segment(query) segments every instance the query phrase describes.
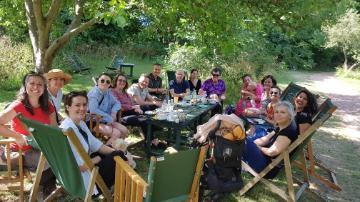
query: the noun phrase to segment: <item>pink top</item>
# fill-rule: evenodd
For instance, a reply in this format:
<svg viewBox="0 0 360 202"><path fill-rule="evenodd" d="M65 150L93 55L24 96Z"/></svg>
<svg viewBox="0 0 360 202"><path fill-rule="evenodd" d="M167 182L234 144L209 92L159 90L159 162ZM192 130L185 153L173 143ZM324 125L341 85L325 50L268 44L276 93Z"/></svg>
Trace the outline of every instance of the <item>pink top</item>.
<svg viewBox="0 0 360 202"><path fill-rule="evenodd" d="M131 110L132 106L132 101L130 96L125 92L119 92L114 89L112 89L113 96L121 103L121 108L125 110L126 111Z"/></svg>
<svg viewBox="0 0 360 202"><path fill-rule="evenodd" d="M261 101L263 90L263 88L261 84L257 84L256 87L255 92L252 92L257 96L254 98L257 103ZM246 90L247 86L243 86L242 89L242 90Z"/></svg>
<svg viewBox="0 0 360 202"><path fill-rule="evenodd" d="M50 123L50 116L54 111L55 113L54 107L50 102L48 103L49 107L49 112L48 114L43 111L40 107L36 108L33 108L34 115L33 115L28 111L25 109L25 105L22 102L18 101L14 101L9 107L13 109L16 113L20 113L25 117L29 119L37 121L41 123L49 125ZM10 124L12 129L13 130L19 133L27 136L28 132L24 129L22 124L19 119L16 117L12 119ZM11 148L16 150L20 147L16 144L11 144ZM23 147L22 148L23 151L29 150L32 146L28 145Z"/></svg>
<svg viewBox="0 0 360 202"><path fill-rule="evenodd" d="M244 114L245 109L250 108L255 108L260 109L261 107L261 103L259 102L253 102L252 104L251 100L240 99L236 106L236 109L235 114L239 116Z"/></svg>

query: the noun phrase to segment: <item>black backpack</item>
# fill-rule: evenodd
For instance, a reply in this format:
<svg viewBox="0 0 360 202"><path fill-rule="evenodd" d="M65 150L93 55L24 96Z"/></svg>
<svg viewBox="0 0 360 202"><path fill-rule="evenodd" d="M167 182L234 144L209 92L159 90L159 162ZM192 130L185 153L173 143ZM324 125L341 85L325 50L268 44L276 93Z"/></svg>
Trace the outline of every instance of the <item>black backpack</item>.
<svg viewBox="0 0 360 202"><path fill-rule="evenodd" d="M206 161L203 170L203 174L201 178L200 196L203 197L204 190L210 190L214 196L225 193L240 190L243 186L243 182L241 176L241 158L244 151L245 145L245 139L238 141L231 141L215 134L219 129L222 121L218 121L216 128L209 133L209 141L214 143L213 152L213 157ZM211 198L212 202L214 200L212 196ZM209 199L204 200L208 201Z"/></svg>

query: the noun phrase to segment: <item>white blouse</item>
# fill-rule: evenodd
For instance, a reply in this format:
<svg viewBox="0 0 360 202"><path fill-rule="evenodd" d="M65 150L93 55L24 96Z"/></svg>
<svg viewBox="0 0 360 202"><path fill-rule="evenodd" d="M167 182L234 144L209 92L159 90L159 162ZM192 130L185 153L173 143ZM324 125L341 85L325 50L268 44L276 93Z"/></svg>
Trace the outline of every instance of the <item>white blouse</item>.
<svg viewBox="0 0 360 202"><path fill-rule="evenodd" d="M90 154L99 150L103 144L102 142L92 135L92 134L85 123L85 122L81 121L79 126L78 127L75 124L70 118L66 118L61 124L59 127L66 130L67 129L71 128L74 132L79 140L85 151L90 155ZM78 153L75 147L70 140L69 138L68 140L69 142L73 153L77 163L80 166L84 164L84 162L80 155ZM81 173L82 174L83 182L84 180L85 190L86 190L90 181L91 172L88 170ZM83 136L80 132L78 128L79 127L88 134L88 144L86 141ZM95 185L94 189L93 194L97 194L98 192Z"/></svg>
<svg viewBox="0 0 360 202"><path fill-rule="evenodd" d="M56 109L57 112L59 113L61 109L61 104L63 96L62 90L61 89L59 90L58 91L56 95L56 97L51 94L50 91L48 91L49 97L52 103Z"/></svg>

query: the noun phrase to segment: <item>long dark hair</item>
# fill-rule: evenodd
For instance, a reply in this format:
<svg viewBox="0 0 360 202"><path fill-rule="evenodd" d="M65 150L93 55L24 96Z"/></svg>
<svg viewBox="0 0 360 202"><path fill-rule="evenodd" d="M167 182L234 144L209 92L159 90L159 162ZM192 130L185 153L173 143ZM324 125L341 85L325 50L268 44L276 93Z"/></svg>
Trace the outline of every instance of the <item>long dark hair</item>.
<svg viewBox="0 0 360 202"><path fill-rule="evenodd" d="M44 76L42 74L31 71L24 76L22 81L22 85L18 93L17 98L18 100L24 104L26 110L32 115L34 115L33 107L31 105L29 100L29 96L27 92L26 91L26 85L29 80L30 77L39 77L42 79L44 86L44 90L43 94L39 97L39 101L40 107L47 115L49 112L49 97L47 89L46 80Z"/></svg>
<svg viewBox="0 0 360 202"><path fill-rule="evenodd" d="M313 115L317 112L318 108L318 107L315 96L308 90L307 89L303 89L297 93L295 97L295 100L301 93L305 93L307 97L307 105L304 107L303 112L310 113L308 114Z"/></svg>
<svg viewBox="0 0 360 202"><path fill-rule="evenodd" d="M126 81L125 88L124 86L123 92L125 92L125 91L128 87L128 78L122 73L118 74L117 74L113 80L113 88L116 88L117 86L117 81L120 76L124 77Z"/></svg>
<svg viewBox="0 0 360 202"><path fill-rule="evenodd" d="M272 81L274 87L275 86L277 85L277 82L275 78L271 75L266 75L266 77L265 75L261 81L261 84L264 85L265 79L266 81L269 77Z"/></svg>

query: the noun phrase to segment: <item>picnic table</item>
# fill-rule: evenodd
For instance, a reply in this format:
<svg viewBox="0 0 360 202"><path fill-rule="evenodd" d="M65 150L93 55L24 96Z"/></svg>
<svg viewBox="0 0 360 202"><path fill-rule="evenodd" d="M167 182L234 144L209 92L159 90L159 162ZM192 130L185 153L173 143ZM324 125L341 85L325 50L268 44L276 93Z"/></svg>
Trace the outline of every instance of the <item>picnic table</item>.
<svg viewBox="0 0 360 202"><path fill-rule="evenodd" d="M216 103L201 103L203 104L190 105L186 106L182 105L178 105L174 107L174 111L182 110L182 114L183 113L187 114L184 120L176 120L170 121L166 119L160 121L155 114L151 115L148 115L147 122L147 134L146 142L147 152L150 153L151 151L151 142L152 142L151 138L152 128L154 125L163 128L167 128L171 131L169 135L172 137L175 137L175 148L178 149L181 143L181 129L188 127L195 123L199 123L203 117L214 109L218 104Z"/></svg>

